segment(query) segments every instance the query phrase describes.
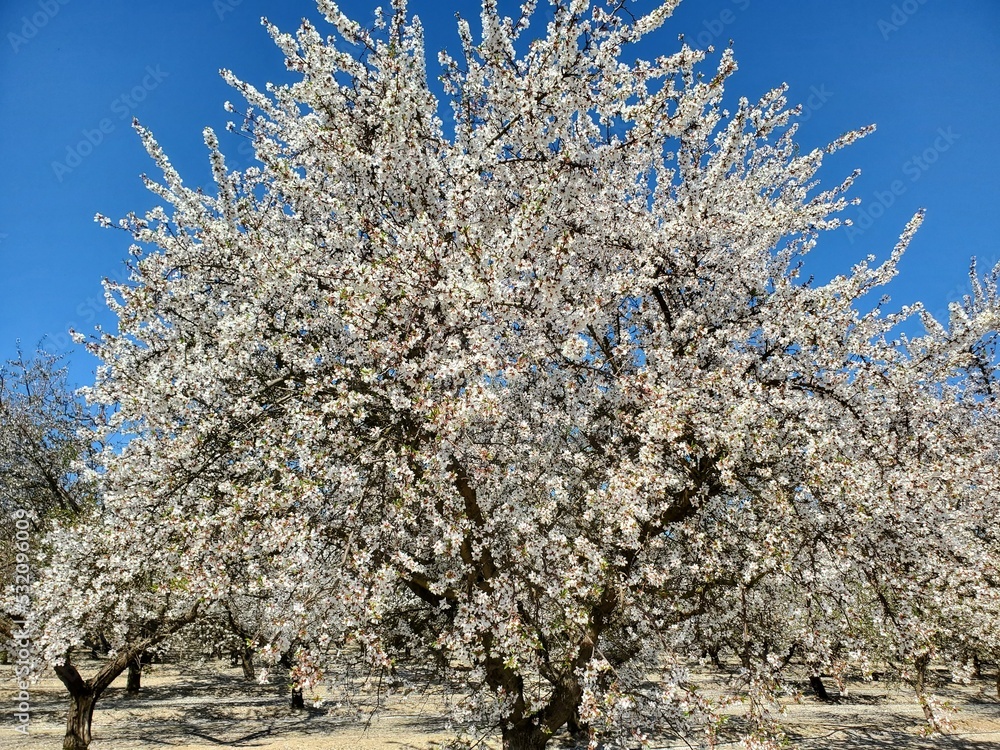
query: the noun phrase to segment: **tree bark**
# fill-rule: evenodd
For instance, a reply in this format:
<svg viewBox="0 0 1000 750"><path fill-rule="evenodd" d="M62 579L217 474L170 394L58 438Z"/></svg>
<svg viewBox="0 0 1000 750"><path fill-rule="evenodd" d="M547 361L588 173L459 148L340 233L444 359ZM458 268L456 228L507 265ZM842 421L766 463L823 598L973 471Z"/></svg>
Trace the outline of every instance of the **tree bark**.
<svg viewBox="0 0 1000 750"><path fill-rule="evenodd" d="M96 702L102 693L143 649L125 651L103 667L93 678L85 680L67 656L65 663L55 667L56 674L70 693L70 705L67 720L67 727L62 750L88 750L90 743L93 712Z"/></svg>
<svg viewBox="0 0 1000 750"><path fill-rule="evenodd" d="M93 690L71 694L71 702L68 716L66 733L63 743L63 750L88 750L91 740L91 731L94 706L98 697Z"/></svg>
<svg viewBox="0 0 1000 750"><path fill-rule="evenodd" d="M298 688L293 686L291 690L291 709L304 709L304 701L302 688Z"/></svg>
<svg viewBox="0 0 1000 750"><path fill-rule="evenodd" d="M529 719L524 719L508 727L502 727L502 744L503 750L543 750L550 736L547 732L542 730Z"/></svg>
<svg viewBox="0 0 1000 750"><path fill-rule="evenodd" d="M831 703L835 701L826 689L821 676L817 675L811 675L809 679L810 686L816 695L818 699L824 702Z"/></svg>
<svg viewBox="0 0 1000 750"><path fill-rule="evenodd" d="M240 656L244 679L248 681L256 681L255 669L253 660L254 650L245 646L242 650Z"/></svg>
<svg viewBox="0 0 1000 750"><path fill-rule="evenodd" d="M916 658L914 662L915 671L914 688L925 717L933 732L944 733L944 728L938 718L935 714L926 693L926 678L927 672L930 662L930 654L926 653Z"/></svg>
<svg viewBox="0 0 1000 750"><path fill-rule="evenodd" d="M141 670L142 666L140 661L137 659L130 661L128 668L128 673L126 690L126 694L135 696L139 693L141 685Z"/></svg>

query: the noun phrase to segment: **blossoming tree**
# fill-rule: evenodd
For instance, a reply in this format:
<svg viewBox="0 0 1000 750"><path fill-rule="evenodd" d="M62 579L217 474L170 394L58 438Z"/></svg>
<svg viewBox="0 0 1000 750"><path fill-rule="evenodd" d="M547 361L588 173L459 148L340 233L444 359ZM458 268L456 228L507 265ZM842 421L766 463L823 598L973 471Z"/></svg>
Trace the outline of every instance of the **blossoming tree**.
<svg viewBox="0 0 1000 750"><path fill-rule="evenodd" d="M116 622L173 621L241 590L261 593L265 657L299 643L298 685L319 682L337 650L362 643L369 658L387 665L402 657L396 643L468 669L469 696L457 709L468 725L498 728L506 748L539 748L565 726L613 744L673 732L708 743L715 727L714 706L693 689L684 664L714 647L739 656L753 712L748 743L773 731L767 707L792 652L818 674L843 657L862 669L877 660L917 669L949 648L948 627L993 615L996 539L995 270L940 324L916 305L893 313L864 307L871 293L889 281L922 216L916 216L881 265L869 258L822 286L799 278L800 262L822 231L836 229L853 178L824 191L813 181L825 155L865 135L861 129L820 150L800 154L783 88L724 112L721 93L736 63L728 50L710 75L699 73L707 53L689 48L650 61L624 62L628 46L662 27L678 0L636 17L627 4L556 0L545 33L526 41L534 0L513 20L484 0L480 38L461 20L462 58L440 55L451 112L447 127L427 80L421 26L400 1L368 31L323 0L318 5L338 34L326 39L306 21L294 36L267 26L298 80L263 92L224 72L248 102L245 119L260 166L229 172L214 133L205 131L217 185L215 196L187 188L147 129L136 127L164 179L147 182L165 206L120 222L135 238L132 279L108 288L119 326L88 343L103 363L89 397L108 410L99 482L104 494L96 580L68 610L55 595L74 575L72 553L54 561L37 615L46 658L58 665L82 620L113 602ZM926 332L908 339L898 332L916 320ZM933 702L916 680L929 720L936 721Z"/></svg>
<svg viewBox="0 0 1000 750"><path fill-rule="evenodd" d="M90 424L90 418L82 403L66 385L66 374L59 357L40 351L30 357L19 351L18 356L0 366L0 517L4 518L0 532L0 591L10 596L0 603L0 632L5 640L10 635L12 620L22 615L30 592L30 568L40 553L39 544L49 522L56 518L73 518L92 503L92 498L70 469L74 461L84 458L89 450L86 439L77 434Z"/></svg>

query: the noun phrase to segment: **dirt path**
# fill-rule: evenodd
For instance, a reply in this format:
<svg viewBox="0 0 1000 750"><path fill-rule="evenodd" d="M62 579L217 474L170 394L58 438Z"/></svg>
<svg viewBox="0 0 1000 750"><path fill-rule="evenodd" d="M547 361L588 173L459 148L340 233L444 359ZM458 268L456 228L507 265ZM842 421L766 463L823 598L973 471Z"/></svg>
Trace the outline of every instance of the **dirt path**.
<svg viewBox="0 0 1000 750"><path fill-rule="evenodd" d="M452 737L442 716L446 696L440 689L393 694L386 710L376 715L365 730L367 707L351 709L335 704L293 712L281 685L247 684L238 669L210 662L201 664L157 665L144 679L140 696L127 697L123 675L102 698L95 712L93 750L217 750L221 748L252 748L256 750L361 750L438 747ZM948 736L929 738L921 735L922 715L918 704L899 687L877 682L852 686L850 698L838 704L820 704L807 695L785 706L790 746L809 750L926 749L1000 750L1000 704L986 682L969 685L941 684L936 693L961 710L953 716L954 732ZM56 750L62 745L67 699L61 685L54 678L44 680L31 691L32 718L27 737L14 730L12 668L0 665L0 750ZM682 742L665 742L659 748L686 747ZM495 739L484 744L488 747L499 747Z"/></svg>

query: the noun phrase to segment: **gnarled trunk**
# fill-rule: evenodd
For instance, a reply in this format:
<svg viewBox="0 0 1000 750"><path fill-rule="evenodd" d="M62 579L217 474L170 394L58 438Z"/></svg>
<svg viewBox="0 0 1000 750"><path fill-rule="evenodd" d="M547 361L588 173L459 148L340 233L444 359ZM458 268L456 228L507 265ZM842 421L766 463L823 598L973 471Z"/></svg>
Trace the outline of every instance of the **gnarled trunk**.
<svg viewBox="0 0 1000 750"><path fill-rule="evenodd" d="M55 667L56 673L70 694L70 704L67 718L66 733L63 743L63 750L87 750L91 741L91 732L93 712L96 702L102 693L121 672L125 670L133 657L137 656L138 652L124 652L107 664L92 679L84 679L68 656L63 664Z"/></svg>
<svg viewBox="0 0 1000 750"><path fill-rule="evenodd" d="M63 750L87 750L91 741L91 731L93 712L96 702L106 689L126 668L130 668L133 663L139 664L141 656L154 640L150 639L130 649L122 651L113 659L104 665L92 679L84 679L68 656L63 664L55 667L56 673L70 694L70 704L67 721L67 729L63 744Z"/></svg>
<svg viewBox="0 0 1000 750"><path fill-rule="evenodd" d="M523 691L524 686L522 677L500 665L497 660L490 659L487 664L494 669L488 669L487 675L497 681L501 681L508 694L515 696L511 712L501 723L502 745L504 750L542 750L553 736L565 727L577 738L584 734L589 734L589 727L580 720L579 707L583 692L582 687L574 677L568 677L552 684L552 690L547 703L531 714L527 714ZM589 643L581 649L589 657L591 650Z"/></svg>
<svg viewBox="0 0 1000 750"><path fill-rule="evenodd" d="M94 718L94 705L97 701L97 697L92 690L78 693L70 693L69 715L66 719L66 735L63 739L63 750L86 750L90 745L90 728Z"/></svg>
<svg viewBox="0 0 1000 750"><path fill-rule="evenodd" d="M508 727L502 727L502 744L503 750L543 750L551 735L540 729L531 719L524 719Z"/></svg>
<svg viewBox="0 0 1000 750"><path fill-rule="evenodd" d="M63 750L87 750L91 741L91 731L94 706L98 696L91 690L78 693L71 693L71 702L68 714L66 733L63 743Z"/></svg>

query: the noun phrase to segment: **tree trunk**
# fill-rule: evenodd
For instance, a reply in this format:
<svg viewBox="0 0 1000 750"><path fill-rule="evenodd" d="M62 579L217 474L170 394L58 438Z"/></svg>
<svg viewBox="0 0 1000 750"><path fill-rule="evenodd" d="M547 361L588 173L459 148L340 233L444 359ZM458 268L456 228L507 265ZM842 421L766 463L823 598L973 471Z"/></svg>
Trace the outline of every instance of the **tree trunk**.
<svg viewBox="0 0 1000 750"><path fill-rule="evenodd" d="M92 680L84 680L76 668L67 657L65 664L55 667L56 672L70 694L70 705L67 720L66 732L63 743L63 750L87 750L91 741L91 729L94 706L103 688L97 689ZM124 660L117 672L120 673L125 667Z"/></svg>
<svg viewBox="0 0 1000 750"><path fill-rule="evenodd" d="M248 681L255 681L256 679L253 658L254 650L248 647L244 647L242 650L240 655L244 679Z"/></svg>
<svg viewBox="0 0 1000 750"><path fill-rule="evenodd" d="M935 714L926 694L926 676L930 661L930 654L926 653L916 658L914 662L915 672L915 679L913 684L917 697L927 721L933 732L944 733L944 728L938 718Z"/></svg>
<svg viewBox="0 0 1000 750"><path fill-rule="evenodd" d="M298 688L293 686L291 690L291 709L304 709L304 700L302 688Z"/></svg>
<svg viewBox="0 0 1000 750"><path fill-rule="evenodd" d="M821 676L817 675L809 676L809 682L810 686L816 695L818 699L824 702L830 703L835 702L826 689Z"/></svg>
<svg viewBox="0 0 1000 750"><path fill-rule="evenodd" d="M91 689L77 694L71 694L71 701L68 715L66 733L63 743L63 750L88 750L91 740L91 731L94 706L98 697Z"/></svg>
<svg viewBox="0 0 1000 750"><path fill-rule="evenodd" d="M141 685L142 657L141 655L129 661L126 694L131 696L138 695Z"/></svg>
<svg viewBox="0 0 1000 750"><path fill-rule="evenodd" d="M578 741L588 736L590 731L589 723L581 721L578 705L576 706L567 722L567 728L570 734Z"/></svg>
<svg viewBox="0 0 1000 750"><path fill-rule="evenodd" d="M503 750L543 750L549 738L548 733L544 732L530 720L524 719L509 727L502 727L502 743Z"/></svg>

